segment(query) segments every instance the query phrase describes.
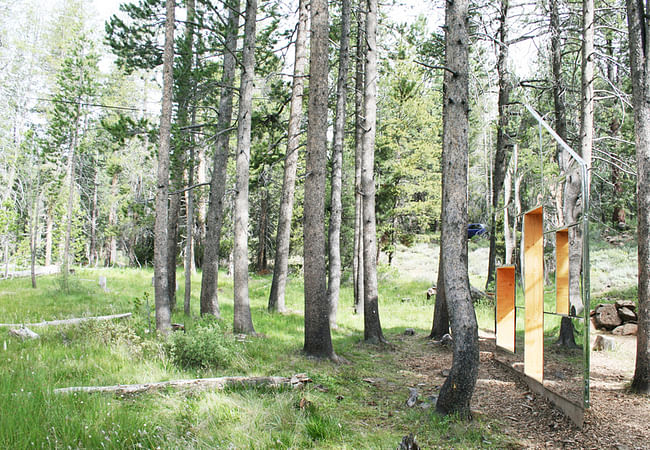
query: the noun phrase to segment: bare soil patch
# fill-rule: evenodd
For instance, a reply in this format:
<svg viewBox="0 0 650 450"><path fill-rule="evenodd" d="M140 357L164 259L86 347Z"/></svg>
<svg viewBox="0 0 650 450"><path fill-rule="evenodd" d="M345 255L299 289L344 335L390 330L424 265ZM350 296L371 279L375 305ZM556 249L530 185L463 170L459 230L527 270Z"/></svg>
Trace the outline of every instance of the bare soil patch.
<svg viewBox="0 0 650 450"><path fill-rule="evenodd" d="M525 385L503 369L493 360L490 343L482 339L481 346L481 362L478 381L472 403L472 410L483 419L498 423L501 431L511 436L520 448L650 449L650 398L629 393L626 388L631 376L628 354L630 350L630 342L623 342L625 350L623 356L610 352L592 352L591 387L591 407L586 412L583 430L577 427L550 403L530 392ZM452 349L435 344L422 335L416 336L397 336L391 340L401 354L399 361L405 375L405 382L419 389L422 396L436 395L452 362ZM621 358L628 359L624 365Z"/></svg>

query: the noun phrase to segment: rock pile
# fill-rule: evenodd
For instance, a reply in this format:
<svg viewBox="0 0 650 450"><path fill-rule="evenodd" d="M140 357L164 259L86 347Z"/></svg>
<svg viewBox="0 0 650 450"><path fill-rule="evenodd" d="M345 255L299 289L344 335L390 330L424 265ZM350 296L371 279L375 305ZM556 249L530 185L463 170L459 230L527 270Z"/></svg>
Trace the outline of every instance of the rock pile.
<svg viewBox="0 0 650 450"><path fill-rule="evenodd" d="M598 329L610 331L616 335L637 335L637 325L636 304L632 301L624 300L620 300L613 304L601 304L597 305L590 315L594 327Z"/></svg>

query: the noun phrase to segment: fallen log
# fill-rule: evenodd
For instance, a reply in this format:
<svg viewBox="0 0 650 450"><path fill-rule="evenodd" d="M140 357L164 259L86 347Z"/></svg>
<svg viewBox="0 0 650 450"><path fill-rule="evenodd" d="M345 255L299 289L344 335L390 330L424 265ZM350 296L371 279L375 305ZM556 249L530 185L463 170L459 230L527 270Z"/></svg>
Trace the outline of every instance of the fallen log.
<svg viewBox="0 0 650 450"><path fill-rule="evenodd" d="M99 321L104 320L108 320L124 318L130 317L133 313L125 313L112 315L90 317L76 318L57 320L49 321L45 321L37 323L17 324L6 324L0 323L0 327L31 327L48 326L65 325L76 324L88 321L95 320Z"/></svg>
<svg viewBox="0 0 650 450"><path fill-rule="evenodd" d="M235 387L239 386L252 387L264 386L269 387L285 387L298 388L312 381L305 373L286 377L271 376L265 377L249 377L239 376L211 378L190 379L127 385L97 386L87 386L60 388L52 390L56 394L65 394L78 392L95 393L99 392L121 394L136 394L170 387L179 388L210 388L223 389L227 387Z"/></svg>
<svg viewBox="0 0 650 450"><path fill-rule="evenodd" d="M26 327L22 327L20 328L14 329L10 329L9 331L9 335L19 338L22 340L31 339L39 339L40 337L39 335L28 328Z"/></svg>

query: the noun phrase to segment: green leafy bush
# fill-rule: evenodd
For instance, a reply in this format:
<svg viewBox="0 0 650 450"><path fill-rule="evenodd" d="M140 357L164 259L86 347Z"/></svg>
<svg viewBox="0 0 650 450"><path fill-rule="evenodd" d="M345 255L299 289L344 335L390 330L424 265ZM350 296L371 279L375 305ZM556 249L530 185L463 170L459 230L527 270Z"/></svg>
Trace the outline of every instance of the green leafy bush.
<svg viewBox="0 0 650 450"><path fill-rule="evenodd" d="M235 356L235 351L234 342L226 339L223 331L217 323L206 325L201 324L186 333L176 332L170 336L167 346L167 351L170 358L174 364L181 368L187 369L191 368L212 369L229 367Z"/></svg>

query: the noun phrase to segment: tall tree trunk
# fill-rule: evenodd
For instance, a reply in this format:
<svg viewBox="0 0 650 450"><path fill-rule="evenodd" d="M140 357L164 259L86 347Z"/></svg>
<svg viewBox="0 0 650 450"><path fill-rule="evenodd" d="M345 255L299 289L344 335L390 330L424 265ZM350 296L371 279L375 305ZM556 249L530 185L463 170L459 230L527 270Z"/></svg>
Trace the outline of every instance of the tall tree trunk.
<svg viewBox="0 0 650 450"><path fill-rule="evenodd" d="M111 185L111 193L112 199L109 211L109 228L113 228L110 235L107 262L107 266L112 266L116 263L117 253L117 239L114 228L117 223L117 202L119 173L116 169L112 176Z"/></svg>
<svg viewBox="0 0 650 450"><path fill-rule="evenodd" d="M99 170L95 170L95 174L93 182L93 195L91 217L91 234L89 254L89 262L88 260L90 266L96 265L97 257L96 233L98 212L98 197L99 175Z"/></svg>
<svg viewBox="0 0 650 450"><path fill-rule="evenodd" d="M350 6L350 0L342 0L341 9L341 33L339 51L339 70L337 84L337 97L332 156L331 192L329 234L329 270L328 295L330 307L330 323L333 328L337 328L337 314L339 299L341 276L341 263L340 240L342 216L342 176L343 150L345 134L345 127L347 91L347 83L349 63Z"/></svg>
<svg viewBox="0 0 650 450"><path fill-rule="evenodd" d="M436 291L432 329L429 336L431 339L440 340L445 334L449 334L449 317L445 295L444 271L442 262L443 258L442 245L443 240L441 232L440 245L440 252L438 268Z"/></svg>
<svg viewBox="0 0 650 450"><path fill-rule="evenodd" d="M307 356L336 359L332 345L329 318L329 306L326 288L326 281L324 215L326 188L328 85L328 37L329 33L327 0L312 0L310 14L311 21L309 93L306 174L304 192L304 312L305 329L304 350Z"/></svg>
<svg viewBox="0 0 650 450"><path fill-rule="evenodd" d="M635 134L637 165L638 266L638 326L635 371L631 388L638 393L650 394L650 46L649 42L650 32L650 5L632 0L626 0L628 21L632 91L632 98L634 109Z"/></svg>
<svg viewBox="0 0 650 450"><path fill-rule="evenodd" d="M365 47L366 15L363 9L364 0L360 0L357 12L356 70L355 81L355 216L353 262L354 302L354 313L357 314L361 308L364 296L363 282L364 278L363 273L363 207L361 182L363 126L364 84L365 60Z"/></svg>
<svg viewBox="0 0 650 450"><path fill-rule="evenodd" d="M436 406L437 411L444 414L457 414L461 417L471 417L470 402L477 381L479 361L478 327L469 289L467 249L467 207L468 111L469 107L468 92L469 67L468 60L469 41L468 24L468 0L458 0L446 3L446 34L445 47L446 69L444 79L445 86L443 98L443 146L442 165L443 169L442 224L442 233L445 238L442 243L442 268L444 272L445 294L454 341L453 362L450 372L441 389Z"/></svg>
<svg viewBox="0 0 650 450"><path fill-rule="evenodd" d="M255 333L251 317L248 284L248 237L249 215L249 174L251 146L252 97L255 60L255 43L257 0L246 0L245 29L243 46L240 97L238 119L238 131L236 157L236 191L234 217L234 247L233 251L234 267L234 332L251 334Z"/></svg>
<svg viewBox="0 0 650 450"><path fill-rule="evenodd" d="M377 40L378 0L368 0L367 4L366 27L366 50L364 94L364 126L361 182L363 195L363 255L364 277L364 340L371 343L385 342L381 327L378 306L377 265L377 246L375 206L374 158L375 148L376 124L377 62Z"/></svg>
<svg viewBox="0 0 650 450"><path fill-rule="evenodd" d="M510 213L512 196L513 180L513 175L516 173L515 170L517 154L517 147L513 145L513 151L504 180L504 208L503 213L504 233L505 255L504 261L506 266L512 264L512 257L515 245L516 245L516 232L510 225Z"/></svg>
<svg viewBox="0 0 650 450"><path fill-rule="evenodd" d="M566 88L562 79L562 47L561 30L559 16L559 0L551 0L550 5L551 60L552 82L554 105L555 131L563 140L567 141L567 127L565 97ZM563 209L558 209L558 221L567 225L576 221L567 219L568 204L577 201L575 190L576 185L565 181L564 194L560 188L557 193ZM560 331L557 344L563 346L572 348L576 346L574 336L574 327L570 318L562 317L560 327ZM570 169L570 155L557 143L556 148L556 154L561 174L567 174ZM570 176L566 180L574 180ZM570 193L568 198L566 193Z"/></svg>
<svg viewBox="0 0 650 450"><path fill-rule="evenodd" d="M54 223L53 214L54 212L52 211L53 207L52 205L48 205L48 210L46 216L46 233L45 240L46 238L45 247L45 260L44 262L46 266L51 265L52 261L52 253L53 233L53 229Z"/></svg>
<svg viewBox="0 0 650 450"><path fill-rule="evenodd" d="M179 231L179 223L181 207L181 194L172 194L169 196L168 225L168 258L167 262L168 266L168 294L170 303L170 307L172 312L176 309L176 298L177 282L176 284L177 261L179 249L178 235ZM171 179L173 188L177 190L183 185L183 176L181 171L181 175L172 175ZM178 173L178 168L173 168L171 173ZM178 164L172 164L173 167Z"/></svg>
<svg viewBox="0 0 650 450"><path fill-rule="evenodd" d="M262 274L267 272L268 268L267 254L266 235L267 237L269 215L268 213L269 197L267 177L268 176L266 167L264 168L261 174L261 182L259 187L260 197L260 208L258 224L258 246L256 260L256 272ZM269 147L273 141L273 136L269 136Z"/></svg>
<svg viewBox="0 0 650 450"><path fill-rule="evenodd" d="M32 288L36 289L37 285L36 280L35 267L36 261L37 241L37 237L39 225L39 212L40 194L36 194L32 207L32 217L30 225L30 271ZM37 185L40 185L40 168L39 171Z"/></svg>
<svg viewBox="0 0 650 450"><path fill-rule="evenodd" d="M165 334L169 333L171 326L171 312L168 285L168 205L169 161L171 130L172 101L174 42L175 0L166 0L165 41L163 59L163 85L157 177L157 187L154 232L154 279L155 301L156 329Z"/></svg>
<svg viewBox="0 0 650 450"><path fill-rule="evenodd" d="M69 152L67 167L67 176L69 184L66 218L66 227L64 240L63 261L62 273L64 282L64 286L67 291L68 288L68 282L70 258L70 250L72 235L72 220L74 197L75 173L75 156L77 148L78 132L80 112L80 101L78 101L75 124Z"/></svg>
<svg viewBox="0 0 650 450"><path fill-rule="evenodd" d="M223 222L223 206L227 176L226 172L229 152L230 129L232 116L236 60L235 55L238 35L240 8L239 0L230 0L227 4L229 8L228 24L224 55L219 108L217 126L218 135L216 141L206 223L206 229L203 260L202 265L202 276L200 310L201 315L212 315L219 318L220 314L218 302L218 270L221 230Z"/></svg>
<svg viewBox="0 0 650 450"><path fill-rule="evenodd" d="M276 250L272 282L268 305L268 311L285 312L285 290L288 272L288 263L291 226L294 198L299 145L300 141L300 124L302 116L303 104L304 78L307 59L306 48L307 34L308 8L306 0L299 0L299 16L296 35L294 72L288 129L288 138L284 169L282 196L280 206L276 240Z"/></svg>
<svg viewBox="0 0 650 450"><path fill-rule="evenodd" d="M583 36L582 59L581 94L580 143L580 154L590 170L593 141L594 113L594 62L594 5L593 0L583 0ZM582 269L583 236L580 226L575 226L570 229L569 261L569 294L571 311L580 314L584 308L580 288L580 276ZM580 215L585 213L580 202L582 177L579 168L574 163L568 174L564 192L565 204L565 219L569 224L576 223L579 219ZM590 184L589 173L587 170L587 190Z"/></svg>
<svg viewBox="0 0 650 450"><path fill-rule="evenodd" d="M500 11L500 23L499 30L497 66L499 88L498 101L498 117L496 149L492 174L492 199L490 225L490 240L488 270L486 285L486 289L494 280L496 269L496 221L499 205L499 199L503 186L508 159L507 155L509 149L512 145L508 133L509 115L508 110L512 85L507 65L509 49L508 38L508 18L509 0L501 0Z"/></svg>
<svg viewBox="0 0 650 450"><path fill-rule="evenodd" d="M191 310L191 290L193 259L193 251L194 205L194 196L193 189L186 190L186 233L185 266L184 314L189 317ZM189 49L190 57L193 58L194 40L195 2L195 0L187 0L187 18L186 33L185 37L186 41L185 48ZM188 175L188 186L192 186L194 181L195 149L195 144L194 135L190 131L189 144L190 149ZM196 91L194 78L190 75L190 87L193 98ZM195 126L196 112L195 107L191 110L191 125ZM190 61L190 69L194 70Z"/></svg>

